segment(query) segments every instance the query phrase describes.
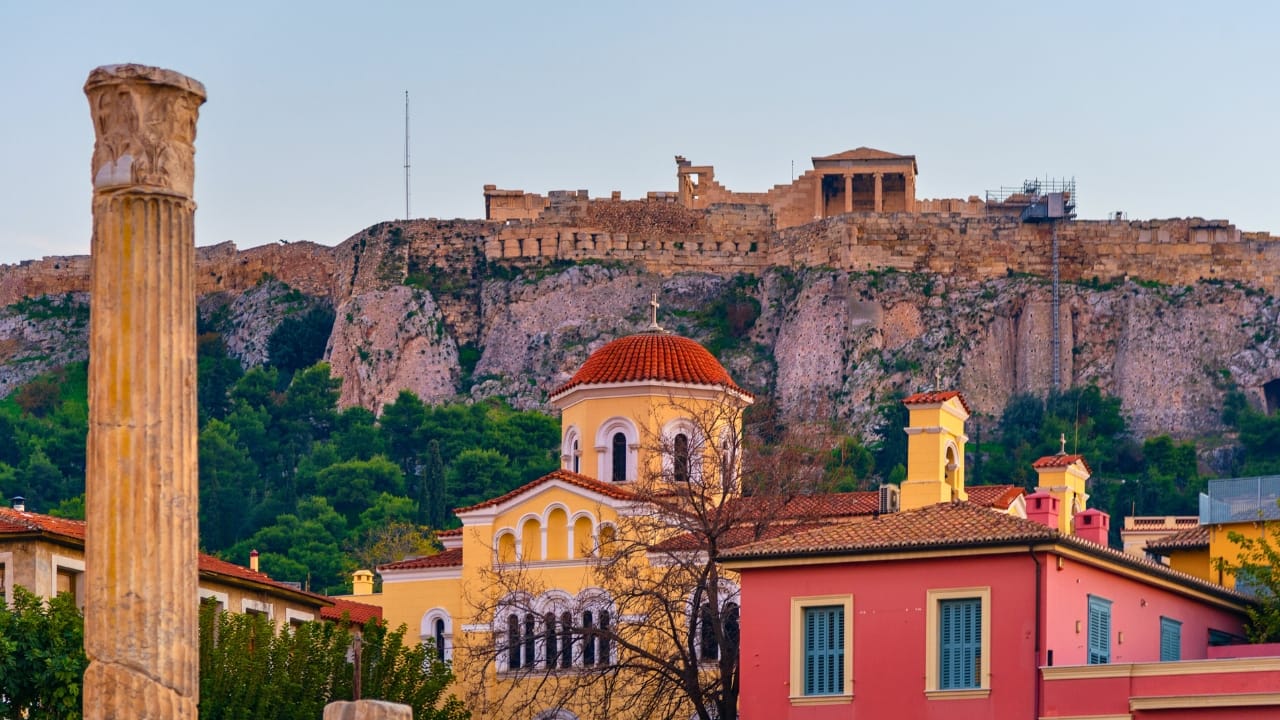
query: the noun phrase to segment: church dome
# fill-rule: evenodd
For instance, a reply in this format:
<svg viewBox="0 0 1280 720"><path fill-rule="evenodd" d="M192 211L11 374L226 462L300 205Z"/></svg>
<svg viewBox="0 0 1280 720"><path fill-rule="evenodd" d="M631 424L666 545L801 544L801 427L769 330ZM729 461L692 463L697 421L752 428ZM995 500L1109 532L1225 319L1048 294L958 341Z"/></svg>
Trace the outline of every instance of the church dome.
<svg viewBox="0 0 1280 720"><path fill-rule="evenodd" d="M693 340L666 332L652 331L623 337L608 343L592 354L570 380L552 393L554 397L580 385L622 383L647 381L716 386L749 396L747 392L737 386L724 368L709 351Z"/></svg>

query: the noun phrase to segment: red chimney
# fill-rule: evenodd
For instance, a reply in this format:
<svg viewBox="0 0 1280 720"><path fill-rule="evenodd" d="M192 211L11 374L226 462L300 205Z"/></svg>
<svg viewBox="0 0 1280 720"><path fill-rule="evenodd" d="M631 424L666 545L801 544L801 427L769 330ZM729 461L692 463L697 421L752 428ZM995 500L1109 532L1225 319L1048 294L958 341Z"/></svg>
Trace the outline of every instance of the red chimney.
<svg viewBox="0 0 1280 720"><path fill-rule="evenodd" d="M1073 522L1073 529L1076 536L1103 546L1108 546L1109 524L1110 519L1109 514L1095 508L1090 508L1075 514Z"/></svg>
<svg viewBox="0 0 1280 720"><path fill-rule="evenodd" d="M1025 497L1027 517L1030 520L1037 522L1054 529L1058 529L1059 505L1061 499L1045 491L1039 491Z"/></svg>

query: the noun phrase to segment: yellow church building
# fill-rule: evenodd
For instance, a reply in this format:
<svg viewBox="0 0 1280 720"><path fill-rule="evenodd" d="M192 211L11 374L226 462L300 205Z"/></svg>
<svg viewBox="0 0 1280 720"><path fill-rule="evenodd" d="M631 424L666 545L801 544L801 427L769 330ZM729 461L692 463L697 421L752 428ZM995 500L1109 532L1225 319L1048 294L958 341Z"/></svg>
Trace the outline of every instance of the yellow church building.
<svg viewBox="0 0 1280 720"><path fill-rule="evenodd" d="M753 400L707 350L694 341L660 330L655 322L651 330L613 340L599 349L549 398L561 414L561 468L508 493L455 511L463 527L439 534L443 552L381 566L382 591L374 595L374 574L357 571L354 598L381 606L392 628L405 623L454 665L459 694L477 716L564 720L611 716L688 718L694 713L686 695L672 690L722 692L718 674L730 674L736 703L736 654L719 651L738 641L737 577L706 561L708 537L725 546L758 540L767 534L962 500L1022 517L1028 513L1023 489L1007 485L964 487L966 403L958 392L932 392L909 396L908 475L901 488L886 486L881 491L742 497L740 462L742 412ZM645 672L672 658L695 670L663 687ZM1063 473L1080 469L1075 456L1043 478L1045 496L1065 500ZM705 538L691 531L689 522L716 530Z"/></svg>

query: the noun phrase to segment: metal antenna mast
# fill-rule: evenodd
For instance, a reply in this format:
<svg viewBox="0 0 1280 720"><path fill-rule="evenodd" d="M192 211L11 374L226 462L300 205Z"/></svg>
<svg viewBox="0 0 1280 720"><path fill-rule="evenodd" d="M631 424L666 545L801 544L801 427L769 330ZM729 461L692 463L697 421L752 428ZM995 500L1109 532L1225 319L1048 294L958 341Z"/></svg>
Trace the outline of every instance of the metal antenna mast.
<svg viewBox="0 0 1280 720"><path fill-rule="evenodd" d="M405 92L405 130L404 153L405 191L405 219L407 220L411 217L410 212L410 162L409 139L409 94L407 90Z"/></svg>

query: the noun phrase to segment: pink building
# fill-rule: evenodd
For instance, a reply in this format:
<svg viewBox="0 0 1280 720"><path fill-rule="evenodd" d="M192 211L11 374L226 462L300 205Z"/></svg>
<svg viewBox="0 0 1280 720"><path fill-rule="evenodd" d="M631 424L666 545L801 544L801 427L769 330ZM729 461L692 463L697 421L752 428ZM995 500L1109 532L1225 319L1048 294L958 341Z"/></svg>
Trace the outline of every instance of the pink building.
<svg viewBox="0 0 1280 720"><path fill-rule="evenodd" d="M1280 717L1280 658L1235 658L1247 647L1210 647L1240 640L1247 599L1235 592L1084 538L1104 538L1108 516L1091 509L1075 515L1076 536L1060 531L1053 497L1039 493L1026 498L1028 520L960 501L832 525L754 543L729 551L726 566L741 573L741 713L744 720L851 718L1101 718Z"/></svg>

